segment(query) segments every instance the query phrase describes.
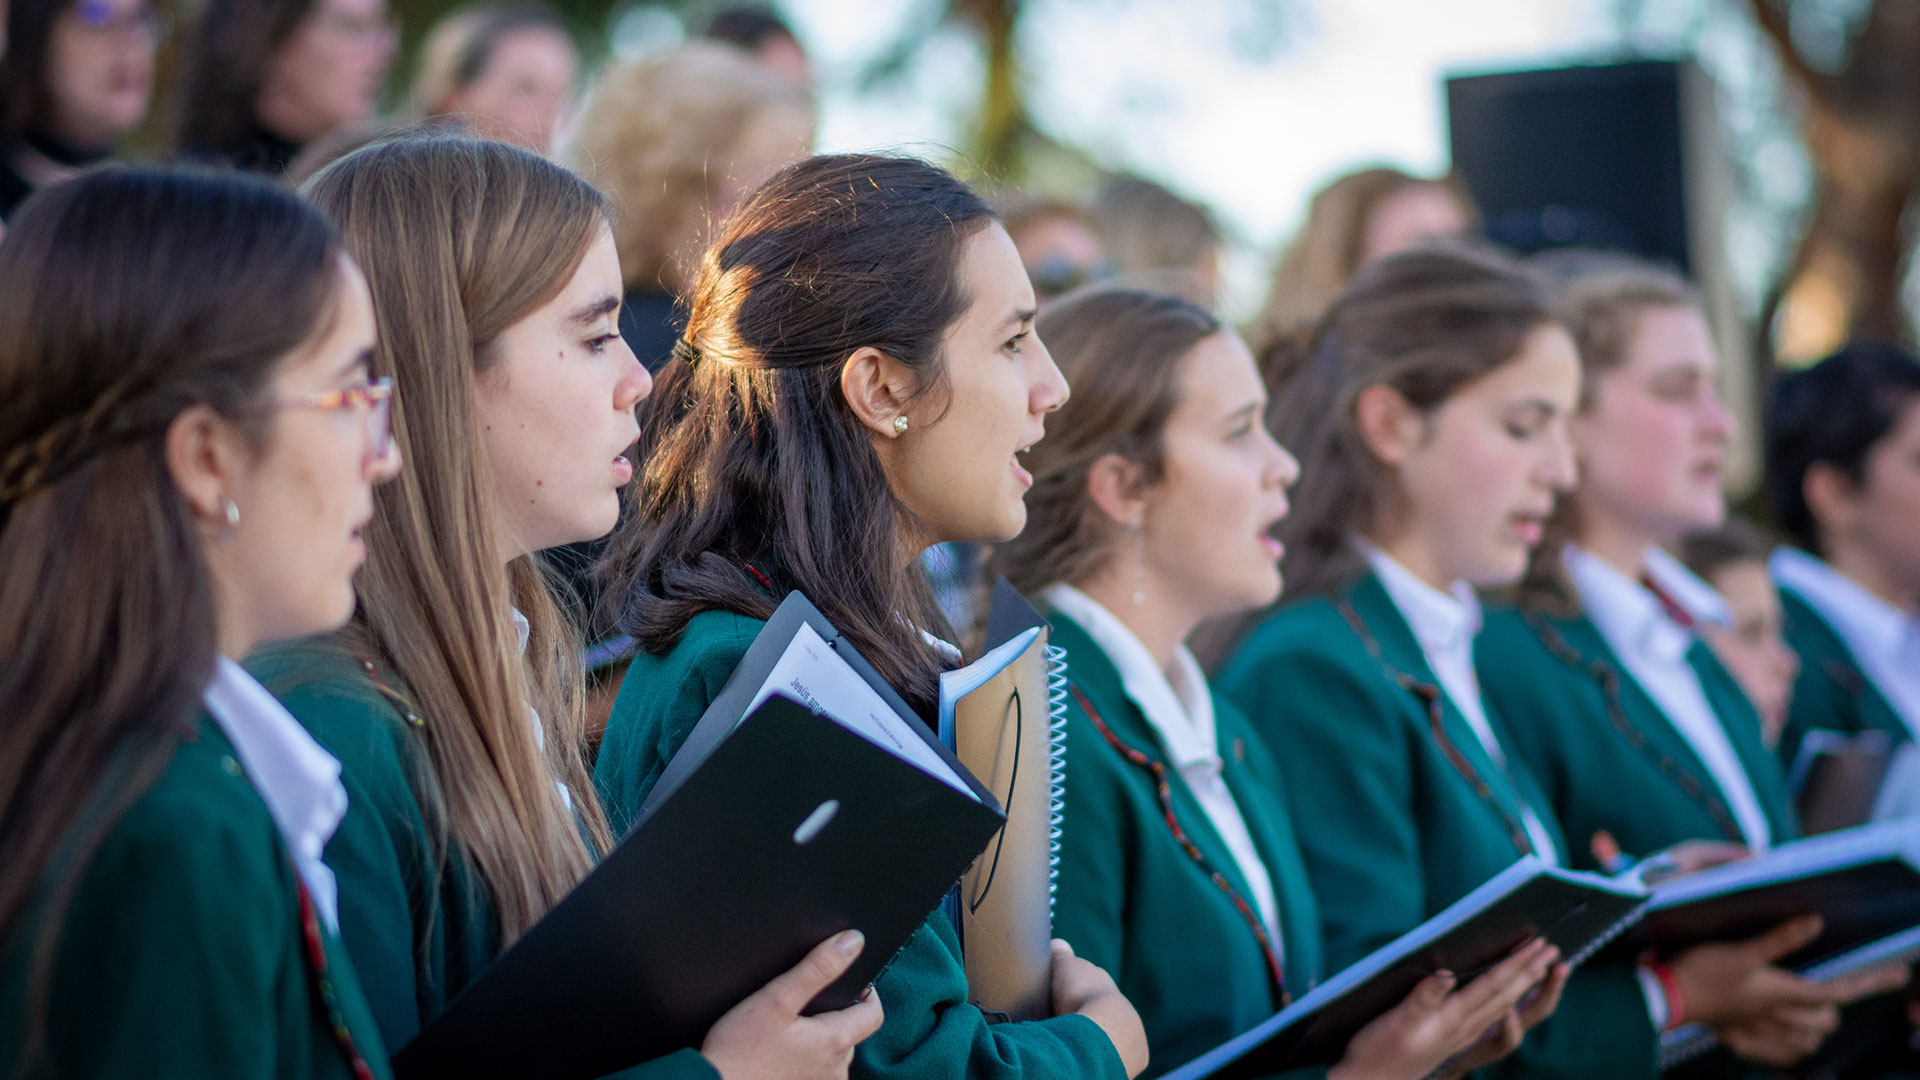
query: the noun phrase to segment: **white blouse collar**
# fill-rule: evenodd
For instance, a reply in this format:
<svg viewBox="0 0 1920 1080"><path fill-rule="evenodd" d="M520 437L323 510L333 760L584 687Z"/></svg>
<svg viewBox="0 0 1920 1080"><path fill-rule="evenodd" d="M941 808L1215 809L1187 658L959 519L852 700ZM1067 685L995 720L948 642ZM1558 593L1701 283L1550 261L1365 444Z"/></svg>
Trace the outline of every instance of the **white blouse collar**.
<svg viewBox="0 0 1920 1080"><path fill-rule="evenodd" d="M1139 639L1118 617L1087 594L1064 583L1046 590L1044 601L1082 627L1119 670L1124 690L1159 735L1176 769L1203 764L1217 770L1222 766L1217 745L1216 719L1208 686L1195 657L1184 644L1175 649L1171 672L1162 669Z"/></svg>
<svg viewBox="0 0 1920 1080"><path fill-rule="evenodd" d="M341 777L341 766L259 682L229 658L218 657L214 677L204 692L205 707L232 743L241 766L266 805L313 900L318 913L332 932L338 933L337 884L322 857L325 848L345 814L349 800Z"/></svg>

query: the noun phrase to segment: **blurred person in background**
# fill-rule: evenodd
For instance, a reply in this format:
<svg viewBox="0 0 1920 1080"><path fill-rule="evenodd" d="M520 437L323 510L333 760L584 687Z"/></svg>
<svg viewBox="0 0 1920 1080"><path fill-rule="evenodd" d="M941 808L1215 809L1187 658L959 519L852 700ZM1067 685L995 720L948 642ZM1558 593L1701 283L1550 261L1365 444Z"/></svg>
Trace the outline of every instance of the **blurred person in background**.
<svg viewBox="0 0 1920 1080"><path fill-rule="evenodd" d="M1210 213L1202 206L1184 199L1159 184L1139 177L1122 175L1102 186L1091 207L1102 243L1118 274L1132 285L1169 293L1211 309L1217 300L1223 238Z"/></svg>
<svg viewBox="0 0 1920 1080"><path fill-rule="evenodd" d="M1036 296L1043 305L1082 286L1111 276L1114 269L1101 242L1096 223L1089 212L1066 200L1025 198L1015 194L1002 201L1001 216L1033 284Z"/></svg>
<svg viewBox="0 0 1920 1080"><path fill-rule="evenodd" d="M1729 518L1721 527L1685 535L1675 546L1675 552L1687 568L1709 585L1726 601L1729 617L1727 624L1701 623L1701 636L1754 704L1760 717L1763 742L1770 748L1778 744L1800 665L1798 655L1785 639L1782 602L1768 573L1768 560L1775 546L1771 539L1743 518Z"/></svg>
<svg viewBox="0 0 1920 1080"><path fill-rule="evenodd" d="M209 0L189 32L175 127L175 147L186 157L280 177L305 146L374 115L395 50L396 34L384 0Z"/></svg>
<svg viewBox="0 0 1920 1080"><path fill-rule="evenodd" d="M436 23L427 36L412 93L412 114L430 121L456 123L478 138L509 143L544 155L549 152L573 97L580 66L578 50L555 10L542 3L492 3L455 9Z"/></svg>
<svg viewBox="0 0 1920 1080"><path fill-rule="evenodd" d="M1842 732L1883 731L1898 745L1912 742L1920 728L1920 523L1920 359L1904 347L1859 340L1806 369L1782 374L1775 380L1765 408L1764 483L1768 507L1791 543L1774 552L1769 565L1785 609L1786 635L1803 660L1779 750L1783 763L1792 763L1806 734L1817 729Z"/></svg>
<svg viewBox="0 0 1920 1080"><path fill-rule="evenodd" d="M602 71L583 110L567 157L579 173L606 193L615 208L615 234L627 291L621 316L621 332L638 358L653 372L665 364L686 320L681 303L697 274L700 257L715 228L770 175L809 154L814 138L815 114L811 99L730 47L699 42L641 61L613 61Z"/></svg>
<svg viewBox="0 0 1920 1080"><path fill-rule="evenodd" d="M17 0L9 9L0 2L0 17L15 48L0 60L0 220L4 220L35 188L72 177L113 157L125 139L145 118L152 98L155 53L164 28L161 16L146 0Z"/></svg>
<svg viewBox="0 0 1920 1080"><path fill-rule="evenodd" d="M809 57L792 28L769 7L757 5L722 8L710 18L699 35L702 39L732 46L747 52L757 64L803 91L812 92L813 79Z"/></svg>
<svg viewBox="0 0 1920 1080"><path fill-rule="evenodd" d="M1342 175L1321 188L1312 198L1304 226L1279 261L1266 304L1251 329L1250 340L1258 354L1271 342L1316 321L1361 266L1433 238L1466 234L1477 227L1478 214L1464 188L1451 177L1431 178L1380 165Z"/></svg>

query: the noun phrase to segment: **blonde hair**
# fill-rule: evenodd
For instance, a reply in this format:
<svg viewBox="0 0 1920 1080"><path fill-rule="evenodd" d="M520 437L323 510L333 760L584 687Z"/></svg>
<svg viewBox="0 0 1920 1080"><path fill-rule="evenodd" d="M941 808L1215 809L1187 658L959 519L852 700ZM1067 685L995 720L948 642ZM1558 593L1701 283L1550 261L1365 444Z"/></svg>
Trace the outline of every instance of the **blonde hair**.
<svg viewBox="0 0 1920 1080"><path fill-rule="evenodd" d="M695 42L664 55L639 61L613 61L603 70L588 99L566 159L609 197L615 210L614 236L627 287L687 292L693 284L704 239L718 223L708 220L718 180L714 167L724 168L750 128L765 117L787 109L813 123L812 100L792 85L761 68L737 48Z"/></svg>
<svg viewBox="0 0 1920 1080"><path fill-rule="evenodd" d="M367 530L368 557L358 579L361 618L373 648L392 666L424 724L419 729L431 767L424 794L432 821L470 857L496 902L502 946L526 931L588 871L593 860L580 828L604 851L611 839L587 769L583 691L575 641L532 556L505 558L474 401L476 379L499 360L495 346L502 333L564 289L608 215L603 197L570 172L530 152L501 143L439 136L389 141L359 150L317 173L305 192L338 226L370 285L379 333L372 368L405 388L394 400L392 422L407 468L376 492L377 511ZM531 630L523 659L511 614L518 608ZM556 774L572 796L571 814L554 787ZM545 728L543 749L530 707Z"/></svg>
<svg viewBox="0 0 1920 1080"><path fill-rule="evenodd" d="M1311 199L1306 222L1276 268L1266 304L1249 331L1250 342L1257 351L1316 322L1359 268L1367 225L1377 208L1391 197L1412 187L1434 187L1453 196L1469 222L1478 217L1463 187L1450 177L1437 179L1418 176L1395 168L1377 165L1344 175L1323 186Z"/></svg>

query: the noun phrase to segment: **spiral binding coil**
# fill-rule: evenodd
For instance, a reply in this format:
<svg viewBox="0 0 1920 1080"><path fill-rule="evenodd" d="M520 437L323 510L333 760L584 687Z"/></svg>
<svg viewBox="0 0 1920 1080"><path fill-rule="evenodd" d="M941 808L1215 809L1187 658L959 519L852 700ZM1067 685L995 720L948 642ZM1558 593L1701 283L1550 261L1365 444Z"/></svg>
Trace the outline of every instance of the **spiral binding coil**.
<svg viewBox="0 0 1920 1080"><path fill-rule="evenodd" d="M1626 931L1639 923L1649 907L1650 901L1643 901L1566 962L1570 968L1577 968Z"/></svg>
<svg viewBox="0 0 1920 1080"><path fill-rule="evenodd" d="M1067 651L1062 647L1049 643L1046 647L1049 726L1049 765L1050 775L1049 798L1048 890L1050 918L1055 904L1062 845L1061 838L1064 813L1064 778L1067 732Z"/></svg>

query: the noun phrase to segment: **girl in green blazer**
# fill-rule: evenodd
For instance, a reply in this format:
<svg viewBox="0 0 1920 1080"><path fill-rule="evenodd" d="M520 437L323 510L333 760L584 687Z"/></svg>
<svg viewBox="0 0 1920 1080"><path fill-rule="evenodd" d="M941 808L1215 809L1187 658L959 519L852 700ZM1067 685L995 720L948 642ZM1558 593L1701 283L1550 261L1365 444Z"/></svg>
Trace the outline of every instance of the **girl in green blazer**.
<svg viewBox="0 0 1920 1080"><path fill-rule="evenodd" d="M37 196L11 226L0 264L0 530L0 880L0 1074L31 1077L371 1078L388 1076L385 1050L340 940L338 885L319 855L347 805L337 763L234 661L259 641L337 628L350 614L372 488L394 472L380 406L392 387L368 380L374 321L365 283L323 218L290 194L257 180L117 169L72 180Z"/></svg>
<svg viewBox="0 0 1920 1080"><path fill-rule="evenodd" d="M1721 520L1720 469L1732 424L1715 391L1713 340L1687 286L1664 272L1612 264L1574 277L1565 289L1587 369L1581 408L1571 429L1582 470L1580 486L1562 501L1521 587L1519 607L1491 615L1477 645L1484 691L1567 833L1570 859L1577 865L1606 865L1620 850L1639 857L1686 841L1718 841L1757 850L1793 838L1797 829L1777 764L1762 742L1759 719L1740 689L1691 629L1697 621L1724 620L1724 601L1656 546ZM1694 952L1647 963L1667 989L1665 1020L1708 1023L1735 1054L1766 1064L1787 1065L1815 1051L1837 1022L1837 1004L1897 985L1900 973L1874 972L1821 987L1766 964L1731 970ZM1747 946L1747 960L1773 959L1818 932L1804 920L1777 928L1767 949ZM1738 1010L1725 1010L1727 991L1743 1000Z"/></svg>
<svg viewBox="0 0 1920 1080"><path fill-rule="evenodd" d="M1348 963L1439 911L1525 853L1566 866L1579 859L1531 769L1483 696L1472 653L1481 613L1472 586L1508 583L1520 576L1554 500L1574 479L1567 424L1577 402L1580 360L1544 286L1518 267L1491 256L1436 249L1389 258L1362 272L1302 348L1271 358L1280 436L1303 452L1303 480L1285 528L1288 580L1309 598L1271 616L1250 634L1223 674L1224 691L1268 738L1285 778L1333 964ZM1629 963L1583 967L1570 980L1559 1011L1496 1069L1507 1076L1612 1078L1655 1075L1656 1038L1671 1015L1660 977ZM1703 1009L1721 968L1697 959L1675 968Z"/></svg>
<svg viewBox="0 0 1920 1080"><path fill-rule="evenodd" d="M402 1046L584 875L611 839L587 773L576 642L549 595L534 552L610 531L632 468L623 453L638 435L633 411L652 383L617 333L621 277L603 198L576 176L536 155L498 143L444 137L377 144L337 162L311 183L308 196L333 218L368 276L381 333L372 364L407 388L395 413L409 468L379 496L357 619L341 633L256 654L252 667L342 764L353 805L325 854L341 885L343 933L390 1046ZM839 1014L804 1019L798 1009L858 955L840 941L724 1018L701 1045L632 1067L631 1075L843 1077L850 1047L878 1024L879 1005L866 1002Z"/></svg>
<svg viewBox="0 0 1920 1080"><path fill-rule="evenodd" d="M637 650L608 724L595 773L615 829L624 828L782 597L801 590L912 707L931 717L941 669L957 658L916 556L943 541L1003 541L1021 531L1030 476L1017 457L1042 436L1045 416L1066 399L1066 385L1031 327L1036 302L1013 245L984 202L949 174L914 159L851 155L812 158L780 172L748 200L708 252L692 300L688 330L661 376L644 428L637 513L612 555ZM1139 1018L1103 970L1058 948L1053 963L1053 1019L994 1025L972 1004L952 923L936 910L875 982L886 1023L853 1054L852 1075L910 1080L1117 1077L1138 1075L1148 1058Z"/></svg>
<svg viewBox="0 0 1920 1080"><path fill-rule="evenodd" d="M1781 762L1790 766L1806 733L1819 728L1843 732L1884 731L1898 744L1911 744L1920 728L1920 675L1911 653L1920 605L1920 554L1913 526L1920 507L1920 360L1902 349L1871 343L1854 343L1808 369L1782 374L1773 386L1766 409L1766 492L1770 508L1796 547L1776 552L1772 566L1786 612L1787 635L1802 659L1780 748ZM1911 813L1920 794L1907 796L1904 809Z"/></svg>
<svg viewBox="0 0 1920 1080"><path fill-rule="evenodd" d="M1266 1019L1322 977L1319 916L1275 760L1238 711L1213 694L1184 641L1203 620L1269 603L1279 591L1278 542L1271 537L1298 466L1264 429L1265 393L1246 346L1209 312L1173 297L1121 289L1078 295L1049 308L1036 323L1070 380L1081 387L1029 457L1036 477L1026 530L996 551L990 567L1048 605L1053 637L1068 655L1068 746L1055 928L1079 954L1113 970L1146 1023L1155 1073L1174 1068ZM1463 991L1438 975L1359 1035L1330 1076L1422 1078L1456 1057L1459 1072L1513 1049L1524 1027L1551 1012L1564 971L1522 1012L1512 1009L1554 966L1550 947L1537 941Z"/></svg>

